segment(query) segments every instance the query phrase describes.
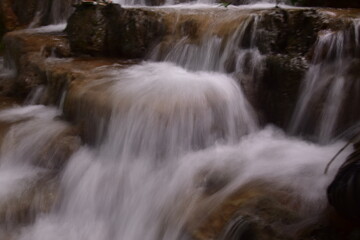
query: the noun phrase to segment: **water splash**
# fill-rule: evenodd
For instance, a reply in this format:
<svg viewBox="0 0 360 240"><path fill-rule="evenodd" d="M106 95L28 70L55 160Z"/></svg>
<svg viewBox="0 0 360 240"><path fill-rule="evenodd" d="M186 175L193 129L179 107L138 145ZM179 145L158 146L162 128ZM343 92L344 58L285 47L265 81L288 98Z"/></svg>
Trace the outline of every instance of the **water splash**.
<svg viewBox="0 0 360 240"><path fill-rule="evenodd" d="M58 111L54 109L38 105L39 106L18 107L7 110L0 111L0 120L2 127L9 125L8 129L3 138L7 140L2 142L0 150L1 155L0 160L0 179L1 183L0 194L0 201L4 201L4 198L8 198L16 194L21 194L21 191L27 186L26 182L37 177L39 173L45 172L45 170L35 164L45 150L48 143L67 127L65 123L58 121L54 121L53 118L58 115Z"/></svg>
<svg viewBox="0 0 360 240"><path fill-rule="evenodd" d="M73 156L63 174L61 183L64 194L58 206L48 215L39 218L35 224L23 230L19 240L58 240L63 239L76 240L80 239L97 240L125 239L132 240L187 240L186 226L198 208L210 210L238 189L250 182L260 179L269 183L269 187L283 187L292 189L294 197L302 200L298 211L311 211L312 216L323 210L325 199L325 188L330 181L344 156L335 164L328 175L322 175L327 161L340 148L339 144L323 147L287 137L282 133L270 128L257 132L251 114L239 88L232 79L223 74L200 72L190 72L168 63L144 63L126 69L107 71L102 78L92 83L87 90L92 90L108 82L106 93L113 104L113 108L105 139L100 146L94 148L84 147ZM224 176L228 180L216 191L209 190L209 179L217 173Z"/></svg>

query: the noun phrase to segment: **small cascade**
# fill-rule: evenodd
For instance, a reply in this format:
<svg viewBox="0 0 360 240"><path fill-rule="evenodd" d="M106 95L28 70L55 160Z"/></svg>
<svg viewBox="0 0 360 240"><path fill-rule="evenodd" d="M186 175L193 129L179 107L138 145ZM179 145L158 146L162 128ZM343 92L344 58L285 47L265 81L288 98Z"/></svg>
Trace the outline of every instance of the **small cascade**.
<svg viewBox="0 0 360 240"><path fill-rule="evenodd" d="M26 187L26 181L36 178L42 173L47 172L41 166L40 161L42 155L54 153L46 153L50 148L49 144L55 140L68 126L62 122L53 120L58 114L58 110L38 105L38 106L17 107L12 109L0 111L0 120L2 128L2 134L0 166L1 177L0 202L4 201L4 198L10 198L15 192L23 191L18 187Z"/></svg>
<svg viewBox="0 0 360 240"><path fill-rule="evenodd" d="M62 239L77 240L83 238L94 240L128 239L133 240L183 240L188 239L189 224L200 209L207 213L235 191L252 182L263 181L271 188L288 189L288 193L296 203L298 213L306 217L309 213L318 216L325 207L325 190L334 175L341 160L334 164L328 175L323 175L323 169L328 159L335 153L342 143L322 147L286 137L283 133L271 128L258 131L251 110L234 80L221 73L191 72L169 63L145 63L123 69L103 68L97 70L98 80L93 80L80 96L85 97L84 93L101 89L112 103L112 109L110 119L105 130L105 137L97 147L83 147L73 155L63 173L61 183L63 194L58 206L49 214L39 217L35 223L22 231L17 239L24 240L58 240ZM338 158L343 159L348 152ZM288 182L290 178L297 180Z"/></svg>
<svg viewBox="0 0 360 240"><path fill-rule="evenodd" d="M359 75L356 67L360 57L360 21L354 20L351 29L336 32L323 32L316 43L311 65L305 77L302 93L292 120L291 131L294 135L314 132L321 144L288 136L287 133L272 126L260 127L255 112L244 94L243 84L256 84L265 67L265 52L277 58L275 51L263 49L258 45L264 32L270 31L260 24L267 21L263 10L214 9L212 7L203 12L189 9L188 13L177 14L177 10L163 8L161 13L173 10L176 14L165 15L161 21L171 22L174 26L144 61L116 61L111 59L59 58L52 54L52 48L39 50L50 54L32 54L45 60L33 63L41 65L44 79L39 82L48 84L34 87L25 101L26 106L0 111L0 219L2 202L20 194L41 176L48 174L59 182L59 196L49 204L51 207L22 224L11 218L14 214L9 210L10 221L16 231L9 230L12 240L203 240L204 239L300 239L294 237L300 230L313 231L311 223L316 222L317 226L327 209L326 189L352 147L344 150L325 175L324 170L328 162L344 144L344 141L330 142L341 129L337 129L339 121L350 127L358 117L350 114L351 103L358 102ZM49 9L62 8L64 2L52 1L52 7L48 9L53 23L62 22L64 15L50 11ZM36 29L27 29L26 34L50 32L66 25L52 25ZM228 216L210 221L225 204L231 205ZM283 16L290 16L279 10L274 11L280 22ZM35 104L57 104L57 109ZM66 119L77 125L75 129L62 120ZM263 237L252 235L261 232L273 237ZM148 2L124 2L124 4L149 4ZM297 18L307 17L314 13L307 12ZM203 228L206 237L198 237ZM7 63L12 64L10 53ZM164 2L165 4L177 4L177 2ZM2 226L0 226L0 240L2 237ZM280 35L281 28L274 35Z"/></svg>
<svg viewBox="0 0 360 240"><path fill-rule="evenodd" d="M304 134L313 132L317 136L317 140L323 143L330 141L335 136L346 129L338 128L340 122L344 125L348 127L352 126L358 118L357 110L353 109L353 104L359 101L360 96L357 94L360 89L358 75L356 72L356 65L359 61L359 32L360 26L356 20L355 24L348 30L336 32L324 32L319 38L315 47L314 52L313 60L304 80L304 85L293 116L290 128L291 133Z"/></svg>
<svg viewBox="0 0 360 240"><path fill-rule="evenodd" d="M69 17L72 13L73 12L72 1L70 0L53 0L52 2L51 0L50 16L50 20L49 20L51 24L58 24L66 22Z"/></svg>
<svg viewBox="0 0 360 240"><path fill-rule="evenodd" d="M25 17L31 19L25 19L30 22L27 28L32 28L42 26L56 24L60 24L66 22L69 17L73 13L74 9L72 6L72 0L55 0L51 1L37 1L35 6L30 4L24 6L29 7L29 15ZM20 10L24 7L21 3L16 3L16 7L17 11L22 11Z"/></svg>
<svg viewBox="0 0 360 240"><path fill-rule="evenodd" d="M24 104L27 105L32 105L45 104L46 92L47 90L45 86L41 85L36 87L29 93L29 94L25 100Z"/></svg>
<svg viewBox="0 0 360 240"><path fill-rule="evenodd" d="M12 60L5 60L4 57L0 57L0 78L12 77L16 74L15 71L15 65Z"/></svg>
<svg viewBox="0 0 360 240"><path fill-rule="evenodd" d="M171 36L175 38L166 39L155 47L149 56L150 60L171 62L192 71L209 71L229 74L240 83L245 86L253 86L246 91L256 91L256 85L263 72L264 62L264 57L260 52L256 45L258 24L261 19L261 14L243 13L236 11L229 10L226 14L218 15L220 11L212 11L210 10L206 16L198 15L193 16L191 15L183 19L178 17L174 32ZM201 21L197 18L203 18Z"/></svg>
<svg viewBox="0 0 360 240"><path fill-rule="evenodd" d="M203 27L207 28L201 36L191 36L191 28L196 28L196 26L191 26L191 21L183 23L183 32L188 35L180 38L174 45L164 46L167 43L160 43L152 53L150 58L155 60L171 62L190 70L201 71L199 70L209 71L242 73L248 68L250 72L254 72L254 66L261 64L261 55L254 45L255 41L257 24L259 20L260 16L256 15L251 15L238 19L224 20L217 19ZM237 29L229 29L229 33L222 34L216 31L220 29L226 32L226 25L231 23L231 21L239 21ZM251 66L245 67L246 62Z"/></svg>

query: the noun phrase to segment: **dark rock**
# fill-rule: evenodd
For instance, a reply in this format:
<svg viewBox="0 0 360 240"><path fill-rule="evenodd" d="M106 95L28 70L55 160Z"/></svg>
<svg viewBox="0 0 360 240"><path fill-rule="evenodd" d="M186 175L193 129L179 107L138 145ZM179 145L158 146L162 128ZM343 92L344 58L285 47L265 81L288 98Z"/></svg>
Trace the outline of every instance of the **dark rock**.
<svg viewBox="0 0 360 240"><path fill-rule="evenodd" d="M201 215L201 219L195 219L195 221L200 221L200 225L195 230L191 231L194 239L198 240L215 239L222 240L243 239L256 240L254 239L269 240L287 240L291 239L286 231L287 226L291 226L301 222L301 216L296 211L289 200L289 192L278 190L275 187L271 190L265 187L266 183L252 182L244 186L235 193L223 200L220 205L211 206L212 212Z"/></svg>
<svg viewBox="0 0 360 240"><path fill-rule="evenodd" d="M1 39L5 33L14 30L19 24L18 19L13 10L11 6L11 3L13 3L9 0L2 0L0 3L0 41L1 43Z"/></svg>
<svg viewBox="0 0 360 240"><path fill-rule="evenodd" d="M360 208L359 204L360 198L359 190L360 186L360 149L358 148L349 156L344 164L340 168L335 178L328 188L327 190L327 194L329 202L336 210L339 214L351 219L358 221L360 220Z"/></svg>
<svg viewBox="0 0 360 240"><path fill-rule="evenodd" d="M249 217L247 216L239 216L231 221L228 225L225 230L221 235L219 239L220 240L237 240L239 239L254 240L258 239L257 233L258 231L256 230L257 226L256 222Z"/></svg>
<svg viewBox="0 0 360 240"><path fill-rule="evenodd" d="M76 11L70 18L66 31L69 36L71 49L76 53L81 54L89 54L95 56L107 56L127 58L139 58L144 57L150 47L158 41L166 31L162 23L161 16L159 13L138 9L122 9L118 4L112 4L105 6L79 6Z"/></svg>
<svg viewBox="0 0 360 240"><path fill-rule="evenodd" d="M165 0L145 0L146 5L151 6L158 6L163 5L165 4Z"/></svg>
<svg viewBox="0 0 360 240"><path fill-rule="evenodd" d="M357 0L345 0L341 1L335 0L300 0L298 1L297 1L296 5L300 6L315 7L324 7L343 8L360 8L360 2Z"/></svg>
<svg viewBox="0 0 360 240"><path fill-rule="evenodd" d="M288 123L291 117L293 109L294 109L298 98L300 87L308 66L306 62L303 58L297 57L293 58L286 55L271 55L266 58L264 74L258 89L258 100L263 111L266 117L267 121L283 127Z"/></svg>
<svg viewBox="0 0 360 240"><path fill-rule="evenodd" d="M74 14L70 17L68 25L66 31L69 37L71 49L75 52L80 52L84 54L97 55L105 51L106 31L107 24L105 17L101 11L106 7L102 6L88 6L82 5L77 8Z"/></svg>
<svg viewBox="0 0 360 240"><path fill-rule="evenodd" d="M275 10L263 15L259 23L256 41L256 45L263 54L275 53L278 54L286 54L299 55L303 56L308 53L308 52L315 43L317 39L319 31L323 29L333 29L338 25L342 25L344 27L341 20L333 19L330 25L330 23L321 12L312 9L299 11L279 9L275 9Z"/></svg>

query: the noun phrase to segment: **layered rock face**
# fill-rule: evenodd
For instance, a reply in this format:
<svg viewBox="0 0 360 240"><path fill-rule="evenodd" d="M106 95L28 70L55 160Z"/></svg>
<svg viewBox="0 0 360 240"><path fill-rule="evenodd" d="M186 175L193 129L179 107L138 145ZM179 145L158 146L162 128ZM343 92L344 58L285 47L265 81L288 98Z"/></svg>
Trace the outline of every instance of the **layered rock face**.
<svg viewBox="0 0 360 240"><path fill-rule="evenodd" d="M71 47L74 52L80 54L88 54L94 56L105 56L127 58L143 58L151 46L158 42L165 33L165 27L162 21L162 16L158 13L154 11L149 11L138 9L123 9L118 5L112 4L107 6L100 6L96 7L90 6L79 6L74 14L70 18L66 31L69 37Z"/></svg>
<svg viewBox="0 0 360 240"><path fill-rule="evenodd" d="M209 49L214 55L219 54L224 58L224 66L214 68L226 68L223 71L237 76L239 82L244 88L249 99L265 122L270 122L284 128L288 126L298 98L302 81L314 56L314 47L319 36L324 32L336 32L351 28L351 17L357 14L356 10L343 12L334 12L334 16L329 15L326 11L305 9L299 10L286 10L280 9L256 11L246 10L237 15L231 11L220 10L206 15L199 11L178 13L165 8L157 11L137 9L123 9L116 5L111 5L104 7L79 7L75 13L70 19L67 29L71 48L77 54L85 54L95 56L107 56L125 58L145 58L174 61L192 70L214 70L203 66L198 67L195 60L187 59L179 60L172 52L175 47L184 50L180 45L195 47L208 44L206 38L219 37L223 43L224 47L219 49ZM262 59L259 63L263 65L251 76L238 73L233 55L225 53L230 48L251 51L257 49ZM229 45L234 33L243 31L240 41L229 48L224 46ZM245 59L249 63L242 66L242 72L252 72L251 57ZM247 14L258 14L258 19L252 20L244 16L243 12ZM152 49L156 46L156 58ZM351 110L344 115L351 115Z"/></svg>

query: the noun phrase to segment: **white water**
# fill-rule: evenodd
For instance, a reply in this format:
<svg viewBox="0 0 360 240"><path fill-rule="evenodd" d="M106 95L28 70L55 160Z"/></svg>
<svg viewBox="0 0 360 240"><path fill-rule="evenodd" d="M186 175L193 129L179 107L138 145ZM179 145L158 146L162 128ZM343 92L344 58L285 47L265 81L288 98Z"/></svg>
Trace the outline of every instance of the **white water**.
<svg viewBox="0 0 360 240"><path fill-rule="evenodd" d="M249 41L251 43L255 43L255 33L260 16L253 16L249 15L243 20L230 36L218 36L215 31L219 28L218 25L221 24L225 26L224 22L229 21L229 25L232 19L224 19L220 20L215 16L208 28L203 36L201 36L200 43L193 41L187 36L181 38L176 43L169 46L164 45L168 43L160 43L153 51L150 56L150 59L173 62L190 70L203 70L210 71L229 72L229 68L233 68L235 73L239 73L245 69L245 59L252 69L251 72L254 72L254 65L260 68L262 57L257 48L251 45L244 48L240 47L243 43L246 30L251 29L249 32L252 34Z"/></svg>
<svg viewBox="0 0 360 240"><path fill-rule="evenodd" d="M47 171L35 165L49 142L67 127L65 123L52 120L60 113L55 109L39 105L34 106L18 107L7 110L0 111L0 121L2 125L7 124L11 124L1 143L0 154L0 202L17 194L21 194L24 189L29 186L27 184L41 175L38 175Z"/></svg>
<svg viewBox="0 0 360 240"><path fill-rule="evenodd" d="M315 216L323 210L326 204L325 197L325 190L348 151L332 166L328 175L323 174L326 163L335 153L341 147L342 143L325 146L320 146L285 136L282 132L271 127L258 131L251 111L235 81L223 74L204 72L191 72L167 63L145 63L123 70L106 71L104 78L94 82L88 89L95 88L105 82L113 84L106 92L113 101L113 109L105 140L96 148L84 147L73 155L62 175L61 185L63 194L60 201L50 214L38 218L35 224L24 229L17 239L24 240L111 240L116 239L139 240L182 240L189 239L186 232L188 223L199 208L211 210L233 192L249 182L259 180L265 181L271 189L285 187L293 197L294 201L300 200L298 207L299 214ZM208 183L219 178L227 178L229 182L209 196Z"/></svg>
<svg viewBox="0 0 360 240"><path fill-rule="evenodd" d="M5 66L4 59L3 57L0 57L0 79L5 78L10 78L15 76L15 71L9 67Z"/></svg>
<svg viewBox="0 0 360 240"><path fill-rule="evenodd" d="M72 156L61 176L61 198L49 214L37 217L36 222L23 229L16 239L21 240L112 240L116 239L137 240L188 240L188 225L199 208L210 211L235 191L252 181L265 181L269 188L286 188L297 205L299 214L308 217L318 217L326 206L326 188L351 148L344 152L331 167L327 175L322 174L326 164L344 143L340 142L331 145L321 146L287 136L279 130L269 127L259 130L256 117L235 80L221 72L226 72L226 59L233 50L236 54L234 74L254 76L256 67L261 66L261 56L255 47L230 49L241 42L245 28L239 27L234 35L226 43L224 53L220 52L219 43L222 39L212 35L200 45L182 44L185 40L175 43L176 47L167 53L165 60L176 63L181 67L168 63L145 63L120 70L98 69L97 75L104 71L102 78L91 83L84 91L93 90L105 83L111 85L104 93L111 101L112 109L111 117L104 134L105 138L98 147L84 146ZM0 199L22 189L21 180L35 177L42 170L31 164L46 142L67 126L61 122L53 120L58 111L40 106L30 106L0 112L0 121L18 121L29 118L27 122L20 122L9 132L1 154L0 172L4 184L0 192ZM324 127L321 123L321 133L327 138L336 121L333 115L340 107L334 102L324 114ZM343 81L337 81L327 96L330 101L342 94ZM227 178L227 184L213 193L210 184L218 179ZM254 59L249 72L243 72L246 59ZM34 98L30 98L29 103L38 103L40 94L35 90ZM342 41L340 36L335 38L340 47ZM318 42L334 41L325 37ZM247 26L252 21L256 22L256 18L249 18Z"/></svg>
<svg viewBox="0 0 360 240"><path fill-rule="evenodd" d="M349 74L349 70L352 67L354 56L359 56L359 32L360 26L358 21L354 21L353 29L336 32L327 32L320 36L315 47L313 61L306 75L299 100L294 113L290 127L290 132L300 134L305 131L310 125L315 127L314 131L318 137L317 140L323 143L328 142L337 134L336 131L338 121L342 108L346 107L349 103L345 102L345 98L350 96L350 102L356 102L358 94L357 89L358 76L353 77ZM355 49L347 49L347 46L353 45ZM324 102L320 105L323 97ZM351 91L356 92L351 95Z"/></svg>
<svg viewBox="0 0 360 240"><path fill-rule="evenodd" d="M59 23L57 24L53 24L45 26L34 28L29 28L21 31L23 31L29 33L47 33L56 32L60 32L65 30L67 24L65 23Z"/></svg>

